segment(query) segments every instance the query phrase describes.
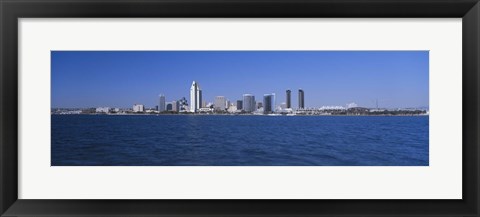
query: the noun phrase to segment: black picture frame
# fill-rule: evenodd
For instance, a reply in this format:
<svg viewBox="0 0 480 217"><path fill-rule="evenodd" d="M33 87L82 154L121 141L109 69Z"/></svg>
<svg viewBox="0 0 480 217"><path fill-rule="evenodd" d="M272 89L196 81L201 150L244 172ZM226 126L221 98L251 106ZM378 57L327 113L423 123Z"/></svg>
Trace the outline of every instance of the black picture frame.
<svg viewBox="0 0 480 217"><path fill-rule="evenodd" d="M477 0L293 0L145 0L141 1L129 0L99 0L0 0L1 55L0 62L1 69L0 78L0 210L1 216L341 216L479 216L479 211L479 98L480 6ZM463 172L463 199L459 200L28 200L18 199L18 70L18 18L46 18L87 17L91 18L144 17L212 17L216 18L239 17L273 18L282 17L358 17L381 18L389 17L430 18L456 17L462 19L462 32L463 132Z"/></svg>

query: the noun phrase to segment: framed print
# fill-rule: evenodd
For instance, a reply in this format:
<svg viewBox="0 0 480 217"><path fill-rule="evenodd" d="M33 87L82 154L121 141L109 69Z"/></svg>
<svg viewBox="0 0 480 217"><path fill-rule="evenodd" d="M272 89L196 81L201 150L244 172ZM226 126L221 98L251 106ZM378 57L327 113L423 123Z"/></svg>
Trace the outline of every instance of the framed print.
<svg viewBox="0 0 480 217"><path fill-rule="evenodd" d="M5 1L1 2L2 25L1 52L0 211L3 216L168 216L239 216L333 216L337 215L456 216L478 216L478 183L479 3L474 0L461 1L423 0L405 2L389 1L236 1L73 1Z"/></svg>

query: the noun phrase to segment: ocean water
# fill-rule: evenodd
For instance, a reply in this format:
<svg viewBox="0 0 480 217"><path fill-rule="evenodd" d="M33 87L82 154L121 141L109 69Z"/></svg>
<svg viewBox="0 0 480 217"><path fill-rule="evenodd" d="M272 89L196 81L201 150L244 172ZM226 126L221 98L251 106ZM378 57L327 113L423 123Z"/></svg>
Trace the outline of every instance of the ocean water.
<svg viewBox="0 0 480 217"><path fill-rule="evenodd" d="M51 115L52 127L51 166L429 166L429 116L258 116L182 115Z"/></svg>

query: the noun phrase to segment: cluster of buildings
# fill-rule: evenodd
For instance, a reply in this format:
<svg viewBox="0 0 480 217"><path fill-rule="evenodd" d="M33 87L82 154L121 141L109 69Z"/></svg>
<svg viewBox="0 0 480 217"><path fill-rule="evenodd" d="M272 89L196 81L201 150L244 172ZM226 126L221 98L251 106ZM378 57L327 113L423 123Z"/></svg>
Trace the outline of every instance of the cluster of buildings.
<svg viewBox="0 0 480 217"><path fill-rule="evenodd" d="M165 95L159 94L158 103L154 108L147 108L141 104L134 104L131 109L123 109L106 107L102 107L79 110L56 110L51 113L60 114L92 114L113 114L146 113L154 114L163 113L180 113L233 114L288 115L415 115L428 114L428 110L408 109L398 109L394 110L378 109L378 103L376 109L363 108L354 103L350 103L345 106L324 106L317 108L309 108L305 107L305 92L301 89L298 90L298 103L297 107L293 108L291 97L292 91L286 89L285 96L285 101L277 105L277 98L275 93L264 94L260 100L252 94L243 94L241 99L230 101L224 96L216 96L213 102L208 103L203 99L202 90L198 82L193 81L190 90L190 102L184 96L180 99L168 102Z"/></svg>
<svg viewBox="0 0 480 217"><path fill-rule="evenodd" d="M260 100L252 94L243 94L241 99L231 101L224 96L215 96L214 101L206 103L202 95L202 90L198 82L193 81L190 90L190 103L183 97L183 99L167 102L164 94L159 95L159 102L154 111L150 110L144 110L143 106L134 105L133 112L179 113L207 113L224 114L228 113L237 114L250 114L287 115L398 115L403 114L407 115L424 114L428 114L427 110L407 109L400 110L398 109L393 110L379 109L372 109L360 107L354 103L350 103L345 106L324 106L317 108L307 108L305 105L305 93L303 89L298 89L298 103L297 107L293 108L292 101L292 90L285 90L285 101L277 105L277 97L275 93L264 94Z"/></svg>
<svg viewBox="0 0 480 217"><path fill-rule="evenodd" d="M239 113L272 114L282 112L292 113L293 112L291 100L291 90L286 90L286 101L279 106L276 103L276 93L264 94L262 99L258 102L253 94L243 94L241 99L233 101L228 100L225 96L217 96L214 98L214 102L207 102L203 99L202 90L198 82L193 81L190 90L190 101L188 102L185 97L167 103L165 94L160 94L158 104L155 108L155 110L150 109L146 109L144 105L138 104L134 104L132 108L132 112L137 113L151 112L164 113ZM298 105L297 109L305 109L305 104L304 91L301 89L298 90ZM109 113L99 107L99 112Z"/></svg>
<svg viewBox="0 0 480 217"><path fill-rule="evenodd" d="M154 111L161 112L159 113L166 112L185 112L189 110L187 100L185 97L181 98L181 99L170 102L167 102L166 99L165 95L161 94L159 96L159 102ZM145 110L137 110L133 109L134 112L145 112Z"/></svg>
<svg viewBox="0 0 480 217"><path fill-rule="evenodd" d="M216 96L213 103L208 103L203 99L202 90L198 82L193 81L190 90L190 105L185 101L175 101L166 103L164 94L159 96L158 112L171 112L169 111L178 112L203 113L248 113L271 114L281 111L288 112L292 112L291 94L291 90L286 90L286 103L282 103L281 107L277 107L275 93L268 94L264 94L262 100L258 102L253 94L243 94L242 98L233 102L229 100L224 96ZM305 108L305 104L304 91L300 89L298 92L298 109L301 109Z"/></svg>

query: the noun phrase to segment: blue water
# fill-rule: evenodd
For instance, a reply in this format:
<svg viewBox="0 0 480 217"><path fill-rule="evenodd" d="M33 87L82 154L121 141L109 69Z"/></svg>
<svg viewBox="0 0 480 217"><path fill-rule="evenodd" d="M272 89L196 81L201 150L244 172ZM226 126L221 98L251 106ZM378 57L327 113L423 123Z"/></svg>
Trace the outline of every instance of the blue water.
<svg viewBox="0 0 480 217"><path fill-rule="evenodd" d="M65 115L52 115L52 166L144 166L148 165L155 166L429 166L429 116L246 116L214 116L174 115L152 116Z"/></svg>

